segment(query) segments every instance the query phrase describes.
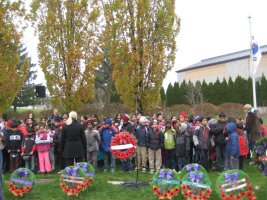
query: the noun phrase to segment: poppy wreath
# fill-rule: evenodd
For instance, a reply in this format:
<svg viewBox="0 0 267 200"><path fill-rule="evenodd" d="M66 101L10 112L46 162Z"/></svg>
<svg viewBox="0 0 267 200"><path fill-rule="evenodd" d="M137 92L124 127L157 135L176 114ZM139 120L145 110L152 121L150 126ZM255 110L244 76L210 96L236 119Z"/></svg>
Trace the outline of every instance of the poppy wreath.
<svg viewBox="0 0 267 200"><path fill-rule="evenodd" d="M80 167L85 173L87 177L91 177L95 176L95 170L91 163L85 162L78 162L80 163L76 163L75 166Z"/></svg>
<svg viewBox="0 0 267 200"><path fill-rule="evenodd" d="M18 168L18 169L14 171L11 175L9 182L9 189L15 197L16 196L23 196L29 192L33 188L35 181L35 177L34 173L30 170L26 168Z"/></svg>
<svg viewBox="0 0 267 200"><path fill-rule="evenodd" d="M111 145L111 153L117 158L121 160L123 160L127 159L134 154L137 145L136 141L132 135L128 133L123 132L116 135L112 138Z"/></svg>
<svg viewBox="0 0 267 200"><path fill-rule="evenodd" d="M156 196L158 196L159 199L171 199L176 196L177 196L180 190L180 179L179 175L175 170L167 169L161 169L160 171L154 174L153 179L153 191Z"/></svg>
<svg viewBox="0 0 267 200"><path fill-rule="evenodd" d="M267 176L267 137L263 137L262 139L257 142L253 152L254 156L254 161L257 165L258 168L261 172L263 174L266 176Z"/></svg>
<svg viewBox="0 0 267 200"><path fill-rule="evenodd" d="M240 170L235 169L233 170L229 170L225 172L221 173L216 182L216 191L222 200L240 200L242 199L255 200L256 198L253 191L252 185L249 180L249 178L247 174Z"/></svg>
<svg viewBox="0 0 267 200"><path fill-rule="evenodd" d="M192 172L193 171L197 171L202 172L206 174L207 174L207 172L204 167L196 163L193 163L189 164L183 167L181 171L180 176L183 177L188 173Z"/></svg>
<svg viewBox="0 0 267 200"><path fill-rule="evenodd" d="M84 171L80 167L74 166L68 166L70 167L66 167L62 172L60 176L60 185L62 189L62 191L68 195L75 195L77 196L88 187L91 185L92 181L93 181L91 177L90 178L86 178L86 175Z"/></svg>
<svg viewBox="0 0 267 200"><path fill-rule="evenodd" d="M212 191L211 188L211 182L209 177L207 173L199 171L190 171L190 172L184 175L182 181L182 186L181 184L182 190L182 194L185 199L190 200L207 200L210 196Z"/></svg>

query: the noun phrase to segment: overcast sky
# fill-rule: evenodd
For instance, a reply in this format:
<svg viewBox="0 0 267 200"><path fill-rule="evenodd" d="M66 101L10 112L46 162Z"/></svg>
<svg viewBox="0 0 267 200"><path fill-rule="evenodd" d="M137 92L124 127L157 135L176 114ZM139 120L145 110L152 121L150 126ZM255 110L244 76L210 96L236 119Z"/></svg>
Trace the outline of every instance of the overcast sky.
<svg viewBox="0 0 267 200"><path fill-rule="evenodd" d="M170 82L176 82L176 70L181 69L204 59L229 53L242 50L249 48L249 25L248 16L251 15L252 19L252 30L253 34L260 45L267 45L267 0L176 0L176 13L181 19L181 29L177 39L177 52L175 66L171 72L169 72L163 83L165 89ZM32 57L33 62L37 63L37 38L33 36L33 30L28 30L25 42L29 52ZM43 73L39 69L37 83L41 83L44 78Z"/></svg>

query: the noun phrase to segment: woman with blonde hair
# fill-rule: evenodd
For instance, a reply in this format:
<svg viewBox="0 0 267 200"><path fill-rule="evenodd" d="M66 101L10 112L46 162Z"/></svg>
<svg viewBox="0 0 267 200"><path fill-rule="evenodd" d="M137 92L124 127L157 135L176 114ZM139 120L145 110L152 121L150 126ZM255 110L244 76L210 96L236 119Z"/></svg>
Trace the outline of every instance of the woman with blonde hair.
<svg viewBox="0 0 267 200"><path fill-rule="evenodd" d="M66 161L66 165L69 166L74 165L74 161L76 163L85 161L86 157L86 149L87 147L85 134L85 130L84 126L80 124L77 120L77 114L75 111L71 111L65 125L63 126L62 131L61 143L62 147L63 157L64 157Z"/></svg>

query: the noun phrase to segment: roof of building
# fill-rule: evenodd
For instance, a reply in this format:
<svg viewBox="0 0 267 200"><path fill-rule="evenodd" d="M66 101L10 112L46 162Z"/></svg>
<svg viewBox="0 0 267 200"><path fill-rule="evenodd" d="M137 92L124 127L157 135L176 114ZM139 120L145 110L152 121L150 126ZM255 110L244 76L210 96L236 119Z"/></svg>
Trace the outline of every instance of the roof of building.
<svg viewBox="0 0 267 200"><path fill-rule="evenodd" d="M184 68L176 71L178 73L191 70L194 69L203 68L211 65L224 63L228 62L242 59L247 58L250 56L250 49L246 49L248 50L244 50L236 52L223 55L210 58L202 60L199 62ZM261 49L262 54L267 54L267 45L265 45L260 47Z"/></svg>

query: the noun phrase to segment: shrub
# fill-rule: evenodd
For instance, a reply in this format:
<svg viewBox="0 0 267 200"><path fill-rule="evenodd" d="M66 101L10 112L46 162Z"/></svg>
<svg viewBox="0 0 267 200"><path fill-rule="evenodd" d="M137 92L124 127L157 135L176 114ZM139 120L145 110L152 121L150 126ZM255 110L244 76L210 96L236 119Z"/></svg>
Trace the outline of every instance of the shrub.
<svg viewBox="0 0 267 200"><path fill-rule="evenodd" d="M218 107L210 103L201 103L203 104L199 104L195 106L194 105L193 111L194 109L194 114L197 115L207 116L210 115L217 116L219 114L219 110Z"/></svg>
<svg viewBox="0 0 267 200"><path fill-rule="evenodd" d="M169 119L172 116L176 116L178 119L179 117L180 112L184 111L185 113L186 111L187 115L190 115L194 113L193 110L193 108L191 106L183 104L179 104L174 105L170 107L166 108L166 115Z"/></svg>
<svg viewBox="0 0 267 200"><path fill-rule="evenodd" d="M224 103L218 106L219 110L219 112L225 112L227 116L238 117L242 116L243 117L244 115L243 110L243 106L245 105L238 103Z"/></svg>

